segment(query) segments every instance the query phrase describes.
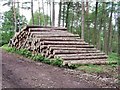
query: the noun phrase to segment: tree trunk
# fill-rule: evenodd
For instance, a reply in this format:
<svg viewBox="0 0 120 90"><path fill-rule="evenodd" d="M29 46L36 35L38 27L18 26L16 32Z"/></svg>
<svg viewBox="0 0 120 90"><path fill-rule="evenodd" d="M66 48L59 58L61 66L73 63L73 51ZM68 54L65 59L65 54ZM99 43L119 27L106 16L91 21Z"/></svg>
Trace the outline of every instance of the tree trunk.
<svg viewBox="0 0 120 90"><path fill-rule="evenodd" d="M54 0L53 1L53 5L52 18L52 26L55 26L55 4Z"/></svg>
<svg viewBox="0 0 120 90"><path fill-rule="evenodd" d="M113 1L112 4L110 16L109 24L108 31L107 44L107 53L108 55L110 51L111 53L111 48L110 44L111 46L112 33L112 20L113 8L113 3L114 5Z"/></svg>
<svg viewBox="0 0 120 90"><path fill-rule="evenodd" d="M18 10L17 8L18 12L17 10L18 15L17 22L17 32L20 32L20 19L19 14L20 16L20 10L19 9L20 7L19 2L20 4L19 0L17 0L17 6Z"/></svg>
<svg viewBox="0 0 120 90"><path fill-rule="evenodd" d="M106 2L103 2L103 11L104 9L103 13L104 11L103 16L104 16L103 23L103 34L104 42L103 49L106 54L107 52L107 47L106 43L107 41L107 37L106 24L106 17L107 19L106 13L106 9L105 11L106 7Z"/></svg>
<svg viewBox="0 0 120 90"><path fill-rule="evenodd" d="M89 14L88 16L89 12L89 7L88 0L86 2L86 21L87 29L86 27L87 34L86 32L87 36L86 34L87 42L91 41L90 40L89 35L90 35L89 22Z"/></svg>
<svg viewBox="0 0 120 90"><path fill-rule="evenodd" d="M119 62L119 66L120 64L120 15L117 20L118 20L118 50Z"/></svg>
<svg viewBox="0 0 120 90"><path fill-rule="evenodd" d="M97 12L98 6L98 2L96 2L95 15L95 17L94 28L93 32L94 30L93 35L93 45L96 45L97 35L97 27L96 29L97 23Z"/></svg>
<svg viewBox="0 0 120 90"><path fill-rule="evenodd" d="M34 20L33 9L33 0L31 0L31 9L32 21L32 25L34 25Z"/></svg>
<svg viewBox="0 0 120 90"><path fill-rule="evenodd" d="M101 50L101 35L102 23L102 17L100 20L100 24L98 32L97 36L98 34L98 38L97 41L98 41L97 45L97 49Z"/></svg>
<svg viewBox="0 0 120 90"><path fill-rule="evenodd" d="M49 0L49 2L50 6L49 4L50 12L50 25L52 25L52 23L51 16L52 18L51 13L51 0Z"/></svg>
<svg viewBox="0 0 120 90"><path fill-rule="evenodd" d="M73 13L71 26L71 31L73 34L73 28L74 16L74 5L72 10L73 10L72 14Z"/></svg>
<svg viewBox="0 0 120 90"><path fill-rule="evenodd" d="M118 32L118 66L119 64L118 69L118 73L120 76L120 13L119 13L118 14L117 22ZM118 13L120 9L120 4L118 4L118 9L117 7L118 11ZM120 87L120 83L119 81L118 88ZM117 79L120 80L120 78ZM119 1L119 3L120 3L120 2Z"/></svg>
<svg viewBox="0 0 120 90"><path fill-rule="evenodd" d="M49 21L48 16L48 1L46 1L47 7L47 11L46 9L47 13L45 18L46 22L46 24L47 26L49 22L47 21Z"/></svg>
<svg viewBox="0 0 120 90"><path fill-rule="evenodd" d="M63 22L62 23L64 28L64 24L65 14L65 2L63 2Z"/></svg>
<svg viewBox="0 0 120 90"><path fill-rule="evenodd" d="M81 38L84 39L84 2L82 2L82 19L81 32Z"/></svg>
<svg viewBox="0 0 120 90"><path fill-rule="evenodd" d="M38 14L39 12L38 19L38 25L40 25L40 1L38 0Z"/></svg>
<svg viewBox="0 0 120 90"><path fill-rule="evenodd" d="M46 23L44 10L44 4L43 0L42 0L42 4L43 14L44 21L43 19L43 25L47 26L46 25Z"/></svg>
<svg viewBox="0 0 120 90"><path fill-rule="evenodd" d="M68 24L70 24L68 22L69 18L69 14L70 2L67 2L67 8L66 21L66 26L64 26L68 28Z"/></svg>
<svg viewBox="0 0 120 90"><path fill-rule="evenodd" d="M102 30L103 17L104 19L105 7L103 2L102 6L102 10L103 8L102 13L102 14L100 18L100 24L98 32L98 40L97 47L100 51L101 49L101 30L102 32L101 28Z"/></svg>
<svg viewBox="0 0 120 90"><path fill-rule="evenodd" d="M15 4L15 0L14 1L13 6L14 18L14 22L15 28L14 29L16 30L14 30L16 34L17 30L17 24L16 13Z"/></svg>
<svg viewBox="0 0 120 90"><path fill-rule="evenodd" d="M60 26L61 20L61 10L62 4L61 0L60 0L59 7L59 13L58 22L58 26Z"/></svg>

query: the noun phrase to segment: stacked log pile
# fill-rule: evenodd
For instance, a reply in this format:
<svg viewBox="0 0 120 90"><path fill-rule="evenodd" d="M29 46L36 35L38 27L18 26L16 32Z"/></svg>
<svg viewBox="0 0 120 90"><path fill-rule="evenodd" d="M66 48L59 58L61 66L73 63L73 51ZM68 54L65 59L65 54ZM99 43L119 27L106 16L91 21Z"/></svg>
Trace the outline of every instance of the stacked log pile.
<svg viewBox="0 0 120 90"><path fill-rule="evenodd" d="M93 45L90 45L87 43L76 34L77 35L68 32L66 28L56 27L51 27L33 26L28 26L22 30L17 36L12 39L11 47L12 46L14 46L19 49L22 48L24 48L33 52L34 53L42 53L40 54L48 58L55 58L59 57L63 59L65 65L66 64L98 64L102 64L106 63L107 55L106 55L95 48L94 47Z"/></svg>

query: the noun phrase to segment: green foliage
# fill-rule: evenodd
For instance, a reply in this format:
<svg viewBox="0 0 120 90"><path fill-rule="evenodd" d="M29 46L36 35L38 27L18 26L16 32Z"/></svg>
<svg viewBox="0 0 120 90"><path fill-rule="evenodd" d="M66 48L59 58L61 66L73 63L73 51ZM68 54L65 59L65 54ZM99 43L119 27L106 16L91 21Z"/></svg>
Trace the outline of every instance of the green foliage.
<svg viewBox="0 0 120 90"><path fill-rule="evenodd" d="M4 14L4 19L3 20L4 22L2 24L2 31L14 31L15 27L14 22L15 24L13 12L13 8L12 6L8 12L7 10ZM20 27L22 27L26 22L27 24L27 21L25 17L26 16L20 16L19 12L16 12L16 19L20 18L19 19L21 20L19 20L21 24ZM19 11L17 9L16 7L16 11Z"/></svg>
<svg viewBox="0 0 120 90"><path fill-rule="evenodd" d="M61 67L63 63L63 60L60 58L56 58L55 60L51 60L51 64L57 66Z"/></svg>
<svg viewBox="0 0 120 90"><path fill-rule="evenodd" d="M110 53L108 56L108 60L109 62L114 61L118 61L118 57L117 53Z"/></svg>
<svg viewBox="0 0 120 90"><path fill-rule="evenodd" d="M11 38L13 37L14 33L15 26L14 23L15 22L14 19L13 11L13 7L11 7L9 11L4 12L4 17L2 25L0 32L0 46L1 46L8 43ZM25 17L24 16L20 16L19 12L16 12L16 18L18 19L19 17L20 25L21 29L23 26L27 21ZM17 8L16 11L18 11Z"/></svg>
<svg viewBox="0 0 120 90"><path fill-rule="evenodd" d="M16 51L19 53L16 54L19 54L29 58L32 56L32 53L29 51L25 49L21 49Z"/></svg>
<svg viewBox="0 0 120 90"><path fill-rule="evenodd" d="M14 18L12 9L14 8L9 9L11 10L5 12L4 15L4 22L2 24L2 30L6 31L10 30L14 30Z"/></svg>
<svg viewBox="0 0 120 90"><path fill-rule="evenodd" d="M48 21L49 26L50 24L50 17L47 15L43 15L43 13L38 13L37 10L34 14L34 23L35 25L39 25L39 16L40 18L40 25L44 25L46 21L47 23ZM32 19L31 17L29 24L32 25ZM44 17L45 17L45 18L44 19Z"/></svg>
<svg viewBox="0 0 120 90"><path fill-rule="evenodd" d="M41 61L47 64L51 64L51 63L50 59L46 58L43 59L45 60Z"/></svg>
<svg viewBox="0 0 120 90"><path fill-rule="evenodd" d="M13 37L14 33L15 32L9 31L3 31L5 32L1 32L0 35L0 46L1 46L8 43L11 38Z"/></svg>
<svg viewBox="0 0 120 90"><path fill-rule="evenodd" d="M42 55L36 54L35 55L33 54L31 58L36 61L43 61L45 59Z"/></svg>
<svg viewBox="0 0 120 90"><path fill-rule="evenodd" d="M86 72L91 73L102 73L103 72L103 68L99 65L94 65L90 64L88 65L82 65L77 69L79 69Z"/></svg>

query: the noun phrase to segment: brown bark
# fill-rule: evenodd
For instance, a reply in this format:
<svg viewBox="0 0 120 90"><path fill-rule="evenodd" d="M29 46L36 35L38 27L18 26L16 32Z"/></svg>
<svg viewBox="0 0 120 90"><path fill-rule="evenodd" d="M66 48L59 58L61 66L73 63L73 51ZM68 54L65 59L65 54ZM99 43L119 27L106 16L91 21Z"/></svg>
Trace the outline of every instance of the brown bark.
<svg viewBox="0 0 120 90"><path fill-rule="evenodd" d="M34 20L33 9L33 0L31 0L31 9L32 21L32 25L34 25Z"/></svg>
<svg viewBox="0 0 120 90"><path fill-rule="evenodd" d="M73 16L72 17L71 28L70 29L72 30L70 30L73 34L73 29L74 17L74 4L72 10Z"/></svg>
<svg viewBox="0 0 120 90"><path fill-rule="evenodd" d="M51 17L52 19L51 12L51 0L49 0L49 4L50 14L50 25L52 25L52 22Z"/></svg>
<svg viewBox="0 0 120 90"><path fill-rule="evenodd" d="M67 3L67 8L66 21L66 26L64 26L68 28L69 20L68 22L69 18L69 14L70 2Z"/></svg>
<svg viewBox="0 0 120 90"><path fill-rule="evenodd" d="M62 1L60 0L59 7L59 13L58 22L58 26L60 26L61 22L61 13Z"/></svg>
<svg viewBox="0 0 120 90"><path fill-rule="evenodd" d="M17 24L16 13L15 4L16 0L14 0L13 5L13 7L14 19L15 30L14 30L16 34L17 30Z"/></svg>
<svg viewBox="0 0 120 90"><path fill-rule="evenodd" d="M97 37L97 16L98 10L97 12L98 6L98 2L96 2L95 15L95 17L94 28L93 32L94 30L93 35L93 40L92 41L94 45L96 45Z"/></svg>
<svg viewBox="0 0 120 90"><path fill-rule="evenodd" d="M65 2L63 2L63 20L62 24L64 25L62 25L64 28L65 16Z"/></svg>
<svg viewBox="0 0 120 90"><path fill-rule="evenodd" d="M103 31L104 37L103 35L104 41L103 49L106 54L107 52L107 46L106 41L107 43L107 37L106 24L106 16L107 18L106 13L106 9L105 11L106 6L106 2L103 2L103 11L104 9L103 18L104 16L103 23Z"/></svg>
<svg viewBox="0 0 120 90"><path fill-rule="evenodd" d="M109 23L108 32L107 45L107 54L109 54L112 50L111 51L111 46L112 34L112 18L113 10L113 6L114 2L112 2L112 5L111 10Z"/></svg>
<svg viewBox="0 0 120 90"><path fill-rule="evenodd" d="M90 42L90 34L89 21L89 4L88 0L86 2L86 22L87 26L86 31L87 31L86 33L87 35L86 34L87 42Z"/></svg>
<svg viewBox="0 0 120 90"><path fill-rule="evenodd" d="M82 2L82 19L81 32L81 39L84 39L84 2Z"/></svg>
<svg viewBox="0 0 120 90"><path fill-rule="evenodd" d="M38 14L39 12L38 19L38 25L40 25L40 1L38 0Z"/></svg>
<svg viewBox="0 0 120 90"><path fill-rule="evenodd" d="M54 0L53 1L53 5L52 18L52 26L55 26L55 4Z"/></svg>

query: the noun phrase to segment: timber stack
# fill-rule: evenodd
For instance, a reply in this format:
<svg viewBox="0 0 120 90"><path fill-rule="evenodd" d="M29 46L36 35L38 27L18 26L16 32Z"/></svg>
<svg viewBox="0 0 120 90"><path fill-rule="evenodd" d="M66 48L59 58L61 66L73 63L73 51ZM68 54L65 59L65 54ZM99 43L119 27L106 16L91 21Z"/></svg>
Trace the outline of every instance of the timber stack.
<svg viewBox="0 0 120 90"><path fill-rule="evenodd" d="M107 63L107 55L99 50L98 50L92 45L90 45L84 41L84 40L80 38L78 34L73 34L69 32L68 32L66 28L58 27L51 27L45 26L47 27L37 26L27 26L24 28L19 33L19 34L14 37L13 38L11 41L10 46L15 47L18 49L19 49L23 48L28 50L34 53L39 53L45 57L52 59L53 58L57 58L59 57L64 60L63 61L64 64L103 64Z"/></svg>

